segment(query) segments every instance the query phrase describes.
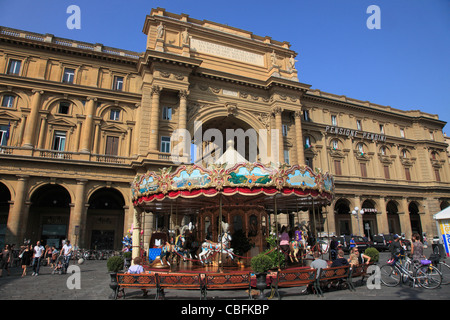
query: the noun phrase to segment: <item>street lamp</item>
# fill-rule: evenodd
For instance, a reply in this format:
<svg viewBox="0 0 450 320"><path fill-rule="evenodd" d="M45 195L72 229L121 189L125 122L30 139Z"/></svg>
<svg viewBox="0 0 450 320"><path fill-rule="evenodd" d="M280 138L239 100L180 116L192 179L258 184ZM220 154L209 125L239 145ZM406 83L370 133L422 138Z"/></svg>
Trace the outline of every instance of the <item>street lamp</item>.
<svg viewBox="0 0 450 320"><path fill-rule="evenodd" d="M359 210L358 206L357 208L356 206L352 212L353 215L357 218L358 226L358 231L360 236L361 236L360 227L359 218L360 214L362 218L362 215L363 217L364 211L363 209Z"/></svg>

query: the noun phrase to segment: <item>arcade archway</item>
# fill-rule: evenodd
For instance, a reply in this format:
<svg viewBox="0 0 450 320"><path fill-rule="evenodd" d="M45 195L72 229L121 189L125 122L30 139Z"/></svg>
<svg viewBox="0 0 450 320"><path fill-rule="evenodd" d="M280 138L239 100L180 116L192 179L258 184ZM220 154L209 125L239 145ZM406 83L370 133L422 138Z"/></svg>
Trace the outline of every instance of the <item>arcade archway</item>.
<svg viewBox="0 0 450 320"><path fill-rule="evenodd" d="M91 249L100 250L117 250L121 248L122 244L124 224L124 211L125 201L121 193L117 190L113 188L101 188L93 193L89 199L89 206L87 213L86 233L85 246Z"/></svg>
<svg viewBox="0 0 450 320"><path fill-rule="evenodd" d="M7 224L8 216L10 207L11 195L11 194L8 188L2 183L0 183L0 247L3 248L5 244L5 240Z"/></svg>
<svg viewBox="0 0 450 320"><path fill-rule="evenodd" d="M44 245L54 246L60 249L62 240L67 239L67 234L70 215L70 208L71 198L69 193L63 186L56 184L48 184L38 188L31 196L31 201L26 236L33 242L41 240Z"/></svg>

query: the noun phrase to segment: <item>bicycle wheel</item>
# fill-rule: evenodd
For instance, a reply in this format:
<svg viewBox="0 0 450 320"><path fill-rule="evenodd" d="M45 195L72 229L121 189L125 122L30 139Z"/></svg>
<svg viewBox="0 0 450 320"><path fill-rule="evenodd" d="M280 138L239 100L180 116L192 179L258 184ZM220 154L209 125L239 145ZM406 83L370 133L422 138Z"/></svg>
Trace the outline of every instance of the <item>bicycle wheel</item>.
<svg viewBox="0 0 450 320"><path fill-rule="evenodd" d="M415 278L420 286L427 289L434 289L440 286L442 281L442 276L438 269L436 267L429 265L425 266L423 266L419 267L416 271Z"/></svg>
<svg viewBox="0 0 450 320"><path fill-rule="evenodd" d="M442 285L448 285L450 282L450 267L448 264L441 262L436 266L441 273L442 277Z"/></svg>
<svg viewBox="0 0 450 320"><path fill-rule="evenodd" d="M401 279L401 272L395 267L391 265L388 264L383 266L380 269L381 282L385 285L389 287L394 287L398 285L400 283Z"/></svg>

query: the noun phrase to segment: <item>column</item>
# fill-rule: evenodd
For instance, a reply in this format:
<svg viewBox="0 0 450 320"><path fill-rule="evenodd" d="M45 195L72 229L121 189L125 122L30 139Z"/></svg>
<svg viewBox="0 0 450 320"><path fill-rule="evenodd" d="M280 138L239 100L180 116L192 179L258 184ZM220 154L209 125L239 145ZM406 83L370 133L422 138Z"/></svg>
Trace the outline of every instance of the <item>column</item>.
<svg viewBox="0 0 450 320"><path fill-rule="evenodd" d="M97 100L97 99L92 97L88 97L87 99L86 114L86 118L83 127L81 142L80 152L83 153L91 153L92 143L93 128L94 122L95 108L95 104Z"/></svg>
<svg viewBox="0 0 450 320"><path fill-rule="evenodd" d="M179 95L180 102L179 107L178 129L186 129L186 125L187 121L186 116L187 118L187 97L189 93L187 90L180 90Z"/></svg>
<svg viewBox="0 0 450 320"><path fill-rule="evenodd" d="M15 192L14 204L10 210L8 217L7 223L6 238L6 243L13 243L17 245L22 243L24 234L26 230L26 224L23 223L27 221L28 209L25 204L29 176L24 175L22 176L18 176L18 180L17 185Z"/></svg>
<svg viewBox="0 0 450 320"><path fill-rule="evenodd" d="M280 164L285 162L284 155L284 138L282 132L282 108L278 107L277 107L273 109L273 111L275 118L275 126L278 131L278 138L277 145L278 143L279 160Z"/></svg>
<svg viewBox="0 0 450 320"><path fill-rule="evenodd" d="M158 145L159 131L160 102L160 98L161 88L158 86L153 86L151 91L152 97L151 115L150 120L150 144L149 149L152 151L159 151Z"/></svg>
<svg viewBox="0 0 450 320"><path fill-rule="evenodd" d="M385 198L381 197L380 196L379 204L379 208L376 216L378 228L379 233L386 234L390 233L389 232L389 227L387 214Z"/></svg>
<svg viewBox="0 0 450 320"><path fill-rule="evenodd" d="M407 198L402 198L401 203L402 207L402 211L398 211L401 228L401 232L405 234L405 238L407 239L411 239L412 232L411 231L411 223L408 205L408 201Z"/></svg>
<svg viewBox="0 0 450 320"><path fill-rule="evenodd" d="M33 90L33 94L31 104L31 110L30 115L27 120L27 125L26 123L22 146L26 148L33 148L35 143L36 134L39 117L39 112L40 108L41 98L43 91Z"/></svg>
<svg viewBox="0 0 450 320"><path fill-rule="evenodd" d="M178 129L181 131L186 130L187 122L187 97L189 93L187 90L180 90L179 94L180 102L179 106ZM184 141L187 140L188 136L183 134L183 141L181 142L177 141L177 143L182 143L184 144L182 156L183 157L180 162L184 162L189 163L191 159L187 156L190 154L190 148L191 142L189 141Z"/></svg>
<svg viewBox="0 0 450 320"><path fill-rule="evenodd" d="M79 247L83 246L82 240L85 234L84 229L85 224L86 226L85 214L84 214L86 210L85 203L86 202L85 197L86 184L87 180L83 179L78 179L75 192L75 201L73 209L71 211L69 224L68 237L71 242Z"/></svg>
<svg viewBox="0 0 450 320"><path fill-rule="evenodd" d="M41 123L39 136L38 143L38 149L42 149L45 147L44 144L45 137L46 131L46 124L47 116L43 116L42 118L41 116Z"/></svg>
<svg viewBox="0 0 450 320"><path fill-rule="evenodd" d="M356 216L351 213L352 219L352 233L356 235L362 236L364 233L363 224L362 219L363 221L363 215L360 214L361 206L361 202L359 196L355 196L354 201L354 208L350 208L351 212L355 209L355 207L359 207L358 208Z"/></svg>
<svg viewBox="0 0 450 320"><path fill-rule="evenodd" d="M141 218L141 209L139 208L134 207L133 221L132 240L132 257L133 259L140 256L140 242Z"/></svg>
<svg viewBox="0 0 450 320"><path fill-rule="evenodd" d="M304 149L304 144L302 132L302 126L301 121L302 115L302 111L300 110L295 112L295 124L296 136L297 156L297 164L301 164L301 165L305 164Z"/></svg>

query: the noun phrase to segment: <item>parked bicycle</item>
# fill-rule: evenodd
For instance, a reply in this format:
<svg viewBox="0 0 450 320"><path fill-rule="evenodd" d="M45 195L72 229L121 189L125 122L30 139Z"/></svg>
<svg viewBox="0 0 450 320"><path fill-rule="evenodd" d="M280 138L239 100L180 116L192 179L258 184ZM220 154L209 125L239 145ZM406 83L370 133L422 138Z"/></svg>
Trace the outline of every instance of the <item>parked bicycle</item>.
<svg viewBox="0 0 450 320"><path fill-rule="evenodd" d="M442 285L448 285L450 282L450 266L446 261L442 259L441 255L432 254L429 259L430 260L431 260L434 266L441 272L442 278Z"/></svg>
<svg viewBox="0 0 450 320"><path fill-rule="evenodd" d="M442 282L442 275L438 268L432 265L430 260L428 264L424 262L417 266L416 267L409 257L405 257L405 262L403 265L401 260L399 260L394 263L388 263L380 268L381 282L385 285L391 287L395 287L401 282L405 283L410 280L414 287L417 283L421 287L428 289L434 289L440 286Z"/></svg>

